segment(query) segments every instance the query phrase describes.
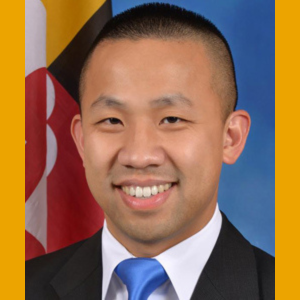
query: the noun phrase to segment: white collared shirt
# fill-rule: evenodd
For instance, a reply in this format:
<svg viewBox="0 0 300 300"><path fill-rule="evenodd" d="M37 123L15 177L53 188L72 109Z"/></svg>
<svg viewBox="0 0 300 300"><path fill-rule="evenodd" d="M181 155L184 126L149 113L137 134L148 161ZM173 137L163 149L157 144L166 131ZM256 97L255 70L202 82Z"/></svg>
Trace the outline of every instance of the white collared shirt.
<svg viewBox="0 0 300 300"><path fill-rule="evenodd" d="M194 290L200 275L214 247L220 232L222 221L222 217L217 204L213 217L205 227L199 232L178 244L170 248L154 258L158 260L164 268L169 278L163 285L158 288L149 296L149 300L165 300L169 299L176 300L186 300L190 299ZM102 300L127 300L128 296L127 289L114 271L117 265L122 261L129 258L135 258L132 254L112 236L107 227L106 222L104 222L102 238L102 253L103 271L102 294Z"/></svg>

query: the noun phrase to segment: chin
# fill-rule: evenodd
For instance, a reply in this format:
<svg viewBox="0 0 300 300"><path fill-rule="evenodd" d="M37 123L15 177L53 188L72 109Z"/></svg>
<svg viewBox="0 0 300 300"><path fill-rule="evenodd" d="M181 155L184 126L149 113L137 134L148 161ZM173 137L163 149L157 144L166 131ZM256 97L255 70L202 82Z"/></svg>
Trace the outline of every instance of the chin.
<svg viewBox="0 0 300 300"><path fill-rule="evenodd" d="M127 226L124 226L122 230L126 231L126 235L132 240L139 243L146 244L154 244L162 241L173 235L173 232L169 226L165 224L157 224L153 225L153 221L149 222L146 223L148 224L139 224Z"/></svg>

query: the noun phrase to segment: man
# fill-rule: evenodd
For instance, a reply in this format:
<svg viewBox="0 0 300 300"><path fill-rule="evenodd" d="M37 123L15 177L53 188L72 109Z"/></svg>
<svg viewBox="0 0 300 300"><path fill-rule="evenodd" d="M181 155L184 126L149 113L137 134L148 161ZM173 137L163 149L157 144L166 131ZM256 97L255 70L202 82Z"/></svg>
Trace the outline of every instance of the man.
<svg viewBox="0 0 300 300"><path fill-rule="evenodd" d="M214 25L202 17L174 6L159 4L150 4L134 8L115 17L101 31L87 57L80 80L80 96L81 114L74 117L71 127L72 134L85 168L87 181L93 195L105 213L105 227L91 238L54 253L30 261L27 266L27 299L128 299L237 299L274 299L274 258L250 245L220 212L217 203L218 186L222 163L233 164L242 152L249 132L250 118L246 111L236 109L237 93L234 68L230 49L224 37ZM155 272L163 275L158 279L150 276L152 266L148 268L147 263L155 263ZM143 274L136 269L146 270Z"/></svg>

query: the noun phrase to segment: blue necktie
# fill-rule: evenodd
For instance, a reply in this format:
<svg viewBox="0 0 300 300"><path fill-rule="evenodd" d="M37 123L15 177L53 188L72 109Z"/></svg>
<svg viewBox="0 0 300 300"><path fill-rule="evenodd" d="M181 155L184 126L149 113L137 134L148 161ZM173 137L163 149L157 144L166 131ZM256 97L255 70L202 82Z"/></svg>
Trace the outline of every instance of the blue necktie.
<svg viewBox="0 0 300 300"><path fill-rule="evenodd" d="M161 285L167 281L168 277L164 269L158 261L154 259L148 258L134 258L132 259L128 259L123 261L116 267L115 272L126 286L129 294L129 300L147 300L150 294Z"/></svg>

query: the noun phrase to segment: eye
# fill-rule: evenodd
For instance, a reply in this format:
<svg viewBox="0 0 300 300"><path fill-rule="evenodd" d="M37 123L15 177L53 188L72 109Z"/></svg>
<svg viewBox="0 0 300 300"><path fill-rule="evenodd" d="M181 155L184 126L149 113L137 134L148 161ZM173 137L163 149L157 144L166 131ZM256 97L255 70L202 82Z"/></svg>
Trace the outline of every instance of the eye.
<svg viewBox="0 0 300 300"><path fill-rule="evenodd" d="M121 120L120 120L116 118L108 118L103 120L99 123L105 123L111 125L113 125L122 124Z"/></svg>
<svg viewBox="0 0 300 300"><path fill-rule="evenodd" d="M180 123L178 122L183 121L183 119L177 117L171 116L169 117L167 117L162 120L161 123L165 124L169 124Z"/></svg>

